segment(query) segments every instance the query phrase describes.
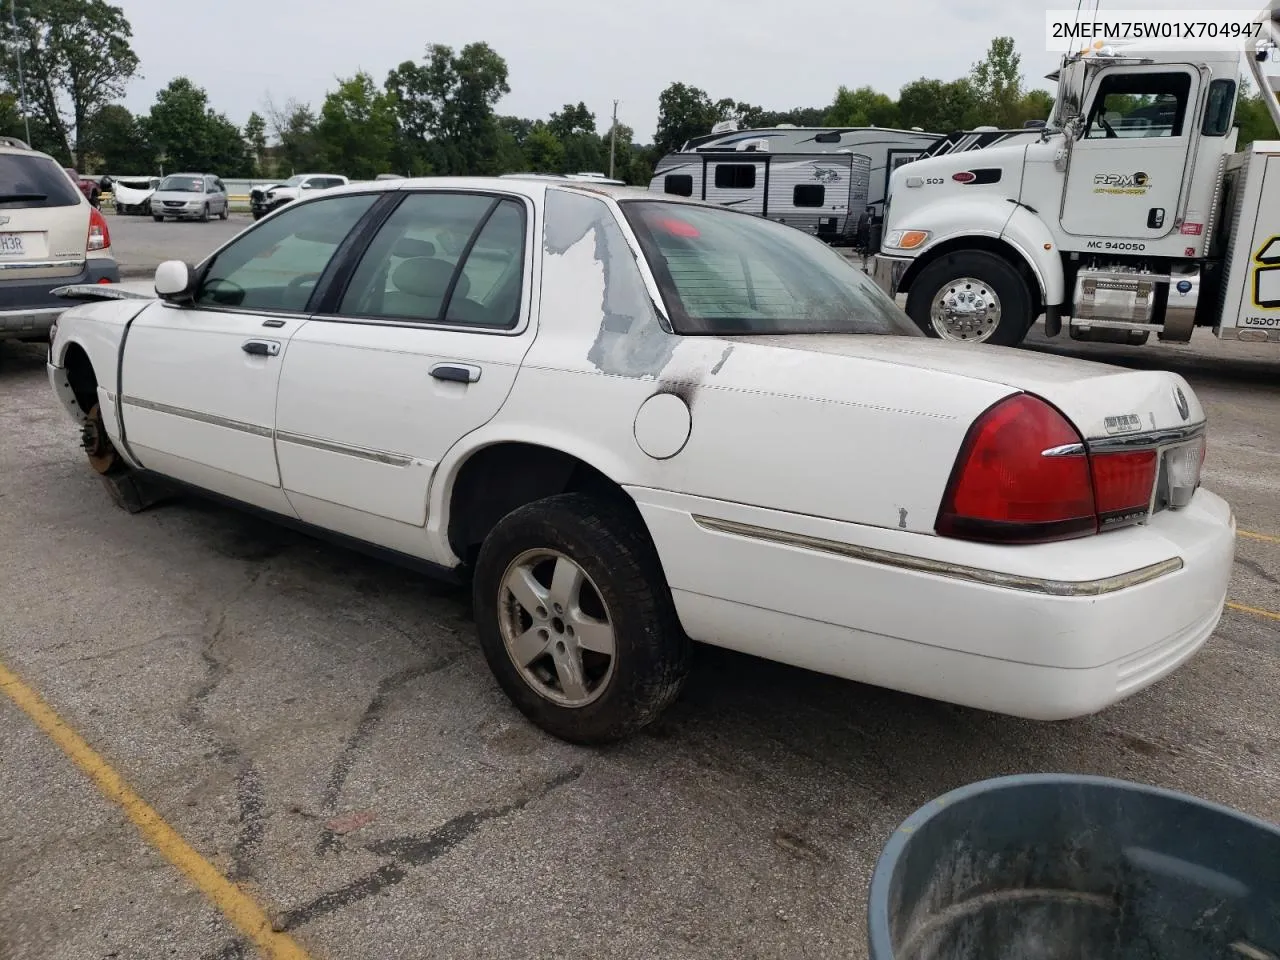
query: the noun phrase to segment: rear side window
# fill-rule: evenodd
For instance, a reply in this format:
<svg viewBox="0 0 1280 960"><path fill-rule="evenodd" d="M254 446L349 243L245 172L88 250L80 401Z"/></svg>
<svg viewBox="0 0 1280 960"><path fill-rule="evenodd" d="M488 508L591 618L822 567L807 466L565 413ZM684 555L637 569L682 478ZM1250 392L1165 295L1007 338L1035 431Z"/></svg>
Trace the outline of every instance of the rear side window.
<svg viewBox="0 0 1280 960"><path fill-rule="evenodd" d="M453 324L510 330L517 322L523 279L525 221L522 203L479 193L413 193L405 198L375 236L352 277L337 313L345 316Z"/></svg>
<svg viewBox="0 0 1280 960"><path fill-rule="evenodd" d="M78 205L84 198L77 185L63 169L50 160L41 157L19 154L0 154L0 209L64 207Z"/></svg>
<svg viewBox="0 0 1280 960"><path fill-rule="evenodd" d="M682 203L627 200L619 204L635 232L658 281L676 333L717 335L813 333L923 335L917 326L862 271L824 243L792 227L731 210Z"/></svg>

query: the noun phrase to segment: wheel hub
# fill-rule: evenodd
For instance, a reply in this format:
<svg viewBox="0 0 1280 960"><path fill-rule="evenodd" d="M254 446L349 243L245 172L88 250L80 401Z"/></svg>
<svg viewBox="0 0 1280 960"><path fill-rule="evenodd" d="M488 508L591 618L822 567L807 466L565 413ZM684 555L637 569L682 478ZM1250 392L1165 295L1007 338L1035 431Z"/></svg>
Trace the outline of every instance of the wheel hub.
<svg viewBox="0 0 1280 960"><path fill-rule="evenodd" d="M613 675L616 652L614 625L600 592L584 569L571 558L553 549L527 550L510 564L500 586L500 626L506 650L527 684L541 696L562 706L581 707L594 701L605 691Z"/></svg>
<svg viewBox="0 0 1280 960"><path fill-rule="evenodd" d="M119 463L118 455L107 434L99 406L95 405L82 425L81 438L82 446L93 469L101 474L107 474Z"/></svg>
<svg viewBox="0 0 1280 960"><path fill-rule="evenodd" d="M987 340L999 326L1002 312L999 297L989 285L975 278L963 277L944 285L935 296L931 305L930 316L932 326L941 339L978 343Z"/></svg>

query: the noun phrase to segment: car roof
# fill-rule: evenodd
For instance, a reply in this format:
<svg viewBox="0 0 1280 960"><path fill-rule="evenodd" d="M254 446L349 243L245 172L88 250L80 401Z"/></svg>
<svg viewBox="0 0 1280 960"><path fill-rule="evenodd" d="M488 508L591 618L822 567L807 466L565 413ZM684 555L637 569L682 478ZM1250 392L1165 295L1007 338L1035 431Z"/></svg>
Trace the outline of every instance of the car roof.
<svg viewBox="0 0 1280 960"><path fill-rule="evenodd" d="M700 205L717 206L699 200L654 192L645 187L623 186L597 182L591 179L578 180L515 175L498 176L456 176L408 178L388 181L370 181L353 183L326 191L326 197L341 193L378 192L403 190L452 188L475 191L497 191L520 194L536 200L544 197L548 189L552 189L610 197L614 199L643 199L667 202L695 203Z"/></svg>
<svg viewBox="0 0 1280 960"><path fill-rule="evenodd" d="M0 154L9 155L20 155L37 157L51 161L62 167L62 164L49 154L22 146L17 146L4 142L7 138L0 138Z"/></svg>

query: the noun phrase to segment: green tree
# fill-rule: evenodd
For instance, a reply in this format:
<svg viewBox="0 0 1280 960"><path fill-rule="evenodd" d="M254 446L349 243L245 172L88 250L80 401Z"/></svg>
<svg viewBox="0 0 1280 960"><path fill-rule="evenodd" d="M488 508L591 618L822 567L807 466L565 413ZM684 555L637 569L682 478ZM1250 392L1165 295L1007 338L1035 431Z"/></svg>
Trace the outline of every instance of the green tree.
<svg viewBox="0 0 1280 960"><path fill-rule="evenodd" d="M391 170L395 119L395 106L392 97L380 90L370 75L363 71L350 78L339 82L338 89L326 96L316 130L316 137L327 168L339 171L354 179L369 179Z"/></svg>
<svg viewBox="0 0 1280 960"><path fill-rule="evenodd" d="M251 170L251 163L241 130L224 115L209 108L207 92L185 77L177 77L164 89L159 92L143 127L149 141L164 158L165 168L171 172L181 169L193 172L210 172L226 177L247 176Z"/></svg>
<svg viewBox="0 0 1280 960"><path fill-rule="evenodd" d="M290 99L281 109L269 100L266 107L268 120L279 143L278 153L281 167L290 174L314 170L320 163L320 150L316 132L317 120L309 105Z"/></svg>
<svg viewBox="0 0 1280 960"><path fill-rule="evenodd" d="M535 121L523 145L523 152L530 172L545 173L561 173L565 159L564 146L551 130L547 124L541 121Z"/></svg>
<svg viewBox="0 0 1280 960"><path fill-rule="evenodd" d="M109 104L98 110L89 121L82 141L87 141L88 148L100 162L102 171L114 175L139 175L152 173L155 162L155 152L148 140L138 119L126 108L119 104Z"/></svg>
<svg viewBox="0 0 1280 960"><path fill-rule="evenodd" d="M205 164L209 151L207 123L208 103L206 92L186 77L177 77L159 92L143 125L148 139L155 146L166 171L184 170L198 171Z"/></svg>
<svg viewBox="0 0 1280 960"><path fill-rule="evenodd" d="M268 155L268 148L266 130L266 120L255 111L250 113L244 127L243 135L251 157L254 176L260 176Z"/></svg>
<svg viewBox="0 0 1280 960"><path fill-rule="evenodd" d="M1280 136L1262 98L1268 94L1255 91L1247 82L1239 86L1235 114L1235 124L1238 128L1238 149L1242 149L1255 141L1278 140Z"/></svg>
<svg viewBox="0 0 1280 960"><path fill-rule="evenodd" d="M950 82L932 79L921 78L904 86L900 91L898 103L899 123L905 128L919 127L926 132L949 133L965 127L978 101L971 83L965 78Z"/></svg>
<svg viewBox="0 0 1280 960"><path fill-rule="evenodd" d="M596 130L595 116L582 101L577 104L566 104L559 113L551 113L547 126L551 133L562 141L574 135L587 134L594 134Z"/></svg>
<svg viewBox="0 0 1280 960"><path fill-rule="evenodd" d="M825 125L859 127L867 126L894 127L898 122L898 108L892 98L867 86L853 89L841 85L836 94L834 100L825 118Z"/></svg>
<svg viewBox="0 0 1280 960"><path fill-rule="evenodd" d="M1002 36L993 39L985 58L974 65L969 78L975 95L975 109L981 116L976 118L971 112L969 127L988 124L1004 128L1021 126L1020 118L1024 92L1021 70L1021 56L1015 52L1013 37Z"/></svg>
<svg viewBox="0 0 1280 960"><path fill-rule="evenodd" d="M205 128L208 146L207 162L202 167L223 177L245 178L253 175L253 161L241 130L223 114L209 110L206 114Z"/></svg>
<svg viewBox="0 0 1280 960"><path fill-rule="evenodd" d="M14 42L21 51L29 108L38 127L47 141L39 144L68 163L74 155L77 166L83 169L88 145L87 127L93 114L122 96L129 80L137 74L139 61L131 46L132 30L122 10L101 0L30 0L15 10L17 29ZM5 56L0 72L8 92L19 89L15 57Z"/></svg>
<svg viewBox="0 0 1280 960"><path fill-rule="evenodd" d="M412 163L423 163L441 174L472 174L496 172L501 161L502 134L493 109L499 99L509 91L507 62L486 43L471 43L456 53L449 45L429 44L422 63L404 62L389 74L385 90L394 97L396 125L401 154Z"/></svg>
<svg viewBox="0 0 1280 960"><path fill-rule="evenodd" d="M731 110L736 111L737 104L731 101L712 102L705 91L679 82L672 82L659 95L659 109L654 148L659 155L678 150L683 144L692 138L709 134L716 123L729 118L725 115Z"/></svg>

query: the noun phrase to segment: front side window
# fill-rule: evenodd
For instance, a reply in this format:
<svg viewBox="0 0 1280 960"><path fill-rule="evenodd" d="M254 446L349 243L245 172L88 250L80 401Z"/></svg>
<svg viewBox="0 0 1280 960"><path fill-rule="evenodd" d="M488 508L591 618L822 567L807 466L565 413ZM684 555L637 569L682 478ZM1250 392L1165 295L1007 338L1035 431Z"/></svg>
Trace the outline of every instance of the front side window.
<svg viewBox="0 0 1280 960"><path fill-rule="evenodd" d="M341 243L380 195L367 192L299 204L250 229L217 254L208 266L195 303L199 306L299 313L305 310L315 285Z"/></svg>
<svg viewBox="0 0 1280 960"><path fill-rule="evenodd" d="M833 333L921 336L920 330L862 271L824 243L792 227L731 210L680 203L628 199L619 205L639 238L647 260L656 275L676 333L699 335Z"/></svg>
<svg viewBox="0 0 1280 960"><path fill-rule="evenodd" d="M1186 72L1170 73L1111 73L1103 77L1091 108L1085 137L1089 139L1142 138L1165 138L1182 136L1191 86L1191 77Z"/></svg>
<svg viewBox="0 0 1280 960"><path fill-rule="evenodd" d="M482 194L437 192L409 194L379 230L356 268L338 309L339 315L508 329L517 323L524 271L525 208L521 202Z"/></svg>

